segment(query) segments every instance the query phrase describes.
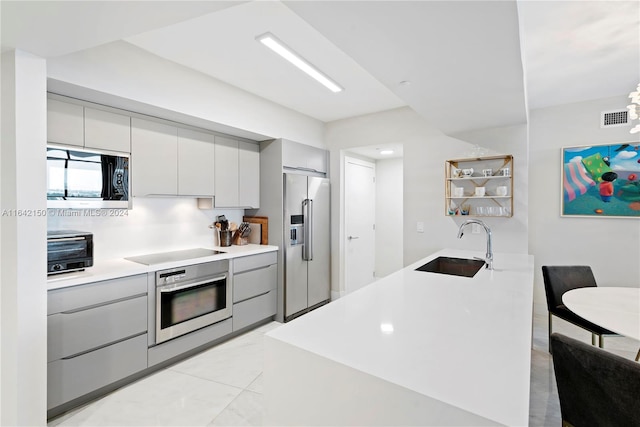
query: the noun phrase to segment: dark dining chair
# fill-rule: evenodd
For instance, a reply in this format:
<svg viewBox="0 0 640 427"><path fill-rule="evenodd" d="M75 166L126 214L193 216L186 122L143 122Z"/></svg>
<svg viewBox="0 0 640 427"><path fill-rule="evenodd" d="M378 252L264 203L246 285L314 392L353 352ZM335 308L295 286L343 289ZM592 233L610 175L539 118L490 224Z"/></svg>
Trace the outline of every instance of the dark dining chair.
<svg viewBox="0 0 640 427"><path fill-rule="evenodd" d="M551 336L552 330L552 314L564 320L589 331L592 335L592 345L596 345L595 340L596 334L599 338L599 347L603 348L603 336L617 336L617 334L593 323L577 315L568 309L562 302L562 295L570 290L587 287L596 287L597 285L590 266L543 266L542 268L548 311L548 335ZM549 342L549 351L552 352L551 346Z"/></svg>
<svg viewBox="0 0 640 427"><path fill-rule="evenodd" d="M640 395L640 364L606 351L558 333L554 333L550 336L553 363L559 398L563 427L620 426L640 426L640 405L637 400Z"/></svg>

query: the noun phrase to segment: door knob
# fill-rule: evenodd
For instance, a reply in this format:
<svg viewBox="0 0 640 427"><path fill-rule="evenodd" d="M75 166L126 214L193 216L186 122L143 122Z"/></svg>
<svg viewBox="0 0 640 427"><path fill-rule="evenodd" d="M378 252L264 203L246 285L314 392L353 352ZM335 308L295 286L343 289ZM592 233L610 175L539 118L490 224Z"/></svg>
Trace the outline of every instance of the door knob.
<svg viewBox="0 0 640 427"><path fill-rule="evenodd" d="M352 240L360 238L357 236L348 236L348 240Z"/></svg>

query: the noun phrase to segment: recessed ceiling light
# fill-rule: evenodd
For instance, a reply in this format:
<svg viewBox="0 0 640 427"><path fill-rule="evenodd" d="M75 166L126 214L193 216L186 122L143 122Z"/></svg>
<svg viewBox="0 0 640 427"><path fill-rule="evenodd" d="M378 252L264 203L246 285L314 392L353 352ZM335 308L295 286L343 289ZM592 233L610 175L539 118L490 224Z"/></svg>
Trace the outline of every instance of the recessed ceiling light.
<svg viewBox="0 0 640 427"><path fill-rule="evenodd" d="M382 155L389 155L394 153L394 151L392 150L381 150L380 153Z"/></svg>
<svg viewBox="0 0 640 427"><path fill-rule="evenodd" d="M385 334L390 334L394 332L394 328L393 324L389 323L381 323L380 326L381 332Z"/></svg>
<svg viewBox="0 0 640 427"><path fill-rule="evenodd" d="M266 46L314 79L335 93L345 90L339 85L299 55L269 32L256 37L256 40L260 42Z"/></svg>

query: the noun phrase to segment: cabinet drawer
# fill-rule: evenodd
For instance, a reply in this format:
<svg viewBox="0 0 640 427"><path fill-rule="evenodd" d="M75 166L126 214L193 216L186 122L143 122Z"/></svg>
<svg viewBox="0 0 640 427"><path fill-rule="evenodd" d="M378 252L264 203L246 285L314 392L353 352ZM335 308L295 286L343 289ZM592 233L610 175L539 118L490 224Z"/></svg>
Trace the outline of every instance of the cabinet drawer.
<svg viewBox="0 0 640 427"><path fill-rule="evenodd" d="M52 290L48 292L48 301L47 314L53 314L65 311L78 309L138 295L147 294L147 274L132 276L111 280L101 281L83 285Z"/></svg>
<svg viewBox="0 0 640 427"><path fill-rule="evenodd" d="M143 296L78 311L64 312L49 315L47 320L48 332L48 362L80 353L147 331L147 297Z"/></svg>
<svg viewBox="0 0 640 427"><path fill-rule="evenodd" d="M270 252L256 255L252 255L233 259L233 272L237 273L262 267L277 263L277 252L273 251L275 252Z"/></svg>
<svg viewBox="0 0 640 427"><path fill-rule="evenodd" d="M143 370L147 368L147 336L145 334L72 358L59 360L48 363L47 381L48 409L52 408Z"/></svg>
<svg viewBox="0 0 640 427"><path fill-rule="evenodd" d="M272 264L270 266L235 274L233 278L233 302L236 303L276 289L277 285L277 264Z"/></svg>
<svg viewBox="0 0 640 427"><path fill-rule="evenodd" d="M276 314L276 297L277 291L273 290L265 294L244 301L233 305L233 330L236 331L270 317Z"/></svg>

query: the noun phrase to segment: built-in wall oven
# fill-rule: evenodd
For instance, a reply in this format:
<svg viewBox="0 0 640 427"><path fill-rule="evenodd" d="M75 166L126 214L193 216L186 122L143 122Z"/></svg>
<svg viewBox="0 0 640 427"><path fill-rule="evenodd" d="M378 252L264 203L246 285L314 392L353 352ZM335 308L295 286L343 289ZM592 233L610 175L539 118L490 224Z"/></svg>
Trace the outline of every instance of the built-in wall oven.
<svg viewBox="0 0 640 427"><path fill-rule="evenodd" d="M231 285L229 276L228 259L170 269L156 272L156 294L155 345L231 317L232 313L232 302Z"/></svg>

